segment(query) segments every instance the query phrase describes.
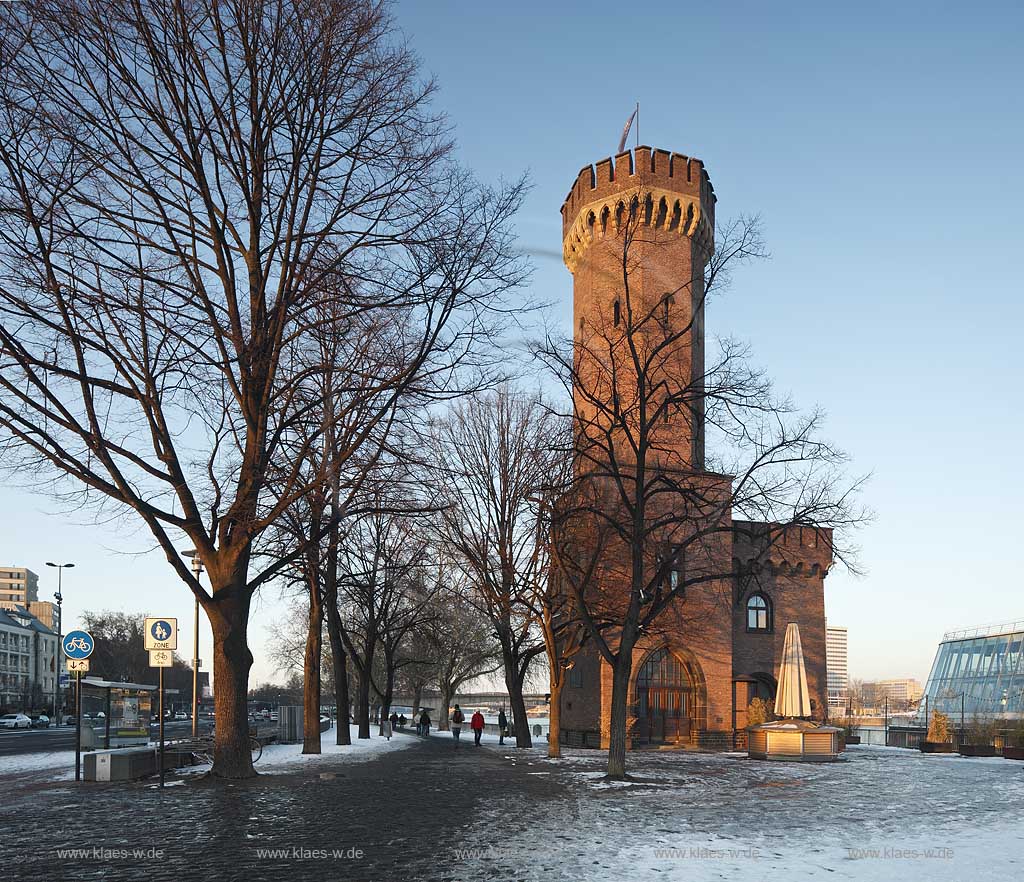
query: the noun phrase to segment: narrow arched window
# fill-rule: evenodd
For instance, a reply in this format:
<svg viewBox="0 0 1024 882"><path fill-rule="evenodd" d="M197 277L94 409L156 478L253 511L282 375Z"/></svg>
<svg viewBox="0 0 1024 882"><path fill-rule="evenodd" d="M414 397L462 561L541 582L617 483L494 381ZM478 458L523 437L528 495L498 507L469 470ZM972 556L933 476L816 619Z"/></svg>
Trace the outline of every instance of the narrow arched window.
<svg viewBox="0 0 1024 882"><path fill-rule="evenodd" d="M621 317L621 311L620 300L615 300L613 307L613 322L615 327L618 327L620 325Z"/></svg>
<svg viewBox="0 0 1024 882"><path fill-rule="evenodd" d="M759 593L755 593L748 598L746 607L747 621L747 631L771 632L772 628L772 610L770 601L766 595Z"/></svg>

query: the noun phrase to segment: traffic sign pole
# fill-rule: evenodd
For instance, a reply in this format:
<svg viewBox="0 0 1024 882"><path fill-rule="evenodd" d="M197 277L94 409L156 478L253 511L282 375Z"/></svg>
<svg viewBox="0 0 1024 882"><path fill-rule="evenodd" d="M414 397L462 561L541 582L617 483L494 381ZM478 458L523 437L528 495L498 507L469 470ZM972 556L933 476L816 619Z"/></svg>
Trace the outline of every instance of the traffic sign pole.
<svg viewBox="0 0 1024 882"><path fill-rule="evenodd" d="M76 737L75 742L76 746L75 775L76 782L81 781L81 727L82 723L81 694L81 671L76 671Z"/></svg>
<svg viewBox="0 0 1024 882"><path fill-rule="evenodd" d="M160 774L160 788L164 787L164 701L164 667L159 667L159 737L160 741L159 752Z"/></svg>
<svg viewBox="0 0 1024 882"><path fill-rule="evenodd" d="M73 630L63 637L61 644L65 657L68 661L68 669L76 672L76 697L75 778L76 782L81 780L81 743L82 707L81 679L82 671L90 669L88 659L94 649L94 641L90 633L80 630Z"/></svg>

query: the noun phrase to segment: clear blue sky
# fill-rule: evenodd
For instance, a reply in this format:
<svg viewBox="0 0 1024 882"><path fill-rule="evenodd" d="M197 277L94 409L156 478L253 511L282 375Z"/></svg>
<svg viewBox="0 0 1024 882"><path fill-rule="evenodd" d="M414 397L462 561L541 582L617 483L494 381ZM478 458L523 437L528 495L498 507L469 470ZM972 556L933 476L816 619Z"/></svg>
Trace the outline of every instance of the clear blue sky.
<svg viewBox="0 0 1024 882"><path fill-rule="evenodd" d="M866 578L835 572L825 583L829 620L849 627L852 677L925 676L944 629L1024 616L1024 584L1018 566L1024 474L1018 449L1024 426L1020 338L1024 325L1020 264L1024 191L1024 12L1014 3L722 3L418 2L398 5L398 21L440 86L438 104L451 115L464 161L487 181L529 172L534 186L519 222L524 248L560 252L559 207L580 166L614 153L623 123L639 99L641 142L703 158L717 191L719 217L760 212L773 259L738 276L732 293L711 307L708 332L749 339L756 358L798 402L827 409L829 435L852 454L856 471L875 473L865 497L877 520L859 536ZM121 535L113 528L68 525L66 517L46 515L47 501L4 490L0 557L50 576L42 561L58 557L79 562L65 584L71 619L83 608L141 609L191 619L189 597L156 554L133 559L122 552L145 548L145 534ZM560 261L538 255L534 280L535 295L558 304L555 319L568 321L572 280ZM258 680L273 672L260 656L271 635L278 600L270 594L261 601L252 630Z"/></svg>

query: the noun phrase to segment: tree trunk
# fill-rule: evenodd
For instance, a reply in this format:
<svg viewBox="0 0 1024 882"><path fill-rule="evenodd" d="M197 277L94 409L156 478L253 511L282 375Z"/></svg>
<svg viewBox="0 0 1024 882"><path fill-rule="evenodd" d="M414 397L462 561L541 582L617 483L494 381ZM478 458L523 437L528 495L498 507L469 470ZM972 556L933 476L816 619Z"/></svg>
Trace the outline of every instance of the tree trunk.
<svg viewBox="0 0 1024 882"><path fill-rule="evenodd" d="M439 684L440 691L441 705L438 710L439 716L437 727L439 731L450 731L449 719L449 715L455 689L445 684Z"/></svg>
<svg viewBox="0 0 1024 882"><path fill-rule="evenodd" d="M562 687L565 677L564 672L559 678L552 669L549 679L550 698L549 711L549 721L548 754L549 758L557 758L561 757L560 744L560 699Z"/></svg>
<svg viewBox="0 0 1024 882"><path fill-rule="evenodd" d="M332 638L332 654L334 658L334 668L336 681L335 694L337 719L336 728L336 744L341 745L348 745L352 744L349 717L350 698L349 693L347 658L339 635L336 648Z"/></svg>
<svg viewBox="0 0 1024 882"><path fill-rule="evenodd" d="M609 778L620 780L625 779L625 756L627 748L627 708L628 688L632 665L632 653L631 648L620 646L613 671L613 683L610 713L610 731L607 773Z"/></svg>
<svg viewBox="0 0 1024 882"><path fill-rule="evenodd" d="M303 718L303 754L321 754L320 712L321 698L321 682L323 611L318 580L313 576L309 581L310 608L304 661Z"/></svg>
<svg viewBox="0 0 1024 882"><path fill-rule="evenodd" d="M505 682L509 697L510 710L512 714L514 734L517 748L532 748L532 741L529 720L526 714L525 702L523 696L523 679L518 669L518 660L503 646L503 652L505 668Z"/></svg>
<svg viewBox="0 0 1024 882"><path fill-rule="evenodd" d="M335 684L335 697L337 721L336 726L336 745L351 745L351 735L349 721L349 691L347 661L347 656L342 635L342 626L338 606L337 561L338 561L339 529L336 515L337 509L337 491L335 487L332 508L332 522L329 528L327 552L325 561L323 613L326 617L332 656L332 662Z"/></svg>
<svg viewBox="0 0 1024 882"><path fill-rule="evenodd" d="M370 729L370 667L364 662L358 672L356 711L356 721L358 726L357 739L367 739L371 738Z"/></svg>
<svg viewBox="0 0 1024 882"><path fill-rule="evenodd" d="M248 675L253 659L247 644L247 629L249 614L249 595L244 575L236 577L230 585L214 585L213 599L208 604L207 612L213 635L214 664L213 669L215 686L214 697L216 718L213 775L225 778L246 778L255 776L251 757L247 700Z"/></svg>
<svg viewBox="0 0 1024 882"><path fill-rule="evenodd" d="M383 734L383 726L386 721L389 721L394 694L395 668L393 658L387 652L385 656L386 676L384 694L382 697L382 704L380 721L381 725L381 734Z"/></svg>

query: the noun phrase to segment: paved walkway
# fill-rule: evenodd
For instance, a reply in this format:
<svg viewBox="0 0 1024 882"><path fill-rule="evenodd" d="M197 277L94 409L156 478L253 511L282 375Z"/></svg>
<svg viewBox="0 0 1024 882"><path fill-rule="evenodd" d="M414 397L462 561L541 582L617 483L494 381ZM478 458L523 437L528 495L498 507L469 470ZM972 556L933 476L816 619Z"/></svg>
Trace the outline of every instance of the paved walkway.
<svg viewBox="0 0 1024 882"><path fill-rule="evenodd" d="M629 757L633 780L613 785L603 780L604 754L571 750L562 763L547 762L543 751L465 743L456 751L447 736L424 740L401 734L409 746L346 762L325 756L313 763L276 767L253 781L228 784L191 777L161 792L151 784L40 784L38 777L0 775L0 878L76 880L337 880L397 882L545 882L800 879L984 882L1019 878L1024 862L1024 764L1001 759L967 759L886 748L851 747L844 762L833 764L761 763L736 754L638 753ZM86 848L85 854L68 856L65 849Z"/></svg>
<svg viewBox="0 0 1024 882"><path fill-rule="evenodd" d="M25 778L0 801L0 840L5 878L83 880L143 879L210 880L311 879L340 880L466 880L495 878L489 858L467 861L460 851L481 810L503 802L508 810L500 813L502 829L524 834L537 814L559 810L569 797L565 785L552 781L550 775L523 774L522 763L535 763L549 769L540 750L517 752L508 748L464 744L456 751L447 739L431 738L367 761L285 768L249 781L228 784L187 777L162 792L147 783L32 786ZM89 849L88 854L68 856L66 849ZM503 882L516 878L502 873Z"/></svg>

